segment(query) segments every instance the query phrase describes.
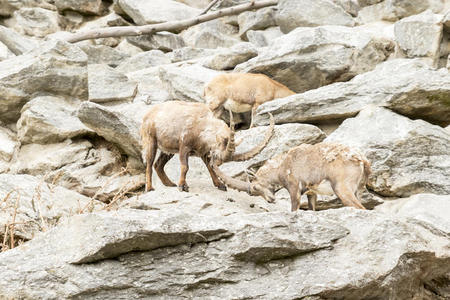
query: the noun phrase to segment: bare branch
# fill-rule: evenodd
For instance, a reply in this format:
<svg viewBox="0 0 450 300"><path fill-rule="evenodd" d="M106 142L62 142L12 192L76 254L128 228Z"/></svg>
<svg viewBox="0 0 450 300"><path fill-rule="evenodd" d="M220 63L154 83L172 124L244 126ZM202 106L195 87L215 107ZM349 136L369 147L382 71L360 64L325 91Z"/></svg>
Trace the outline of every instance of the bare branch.
<svg viewBox="0 0 450 300"><path fill-rule="evenodd" d="M248 3L220 10L192 18L179 21L172 21L156 24L137 26L120 26L83 31L75 33L68 37L66 41L73 43L89 39L93 39L110 37L133 36L137 36L145 34L151 34L162 31L177 32L188 27L225 16L235 15L248 10L257 9L278 4L278 0L263 0L261 1L252 1Z"/></svg>
<svg viewBox="0 0 450 300"><path fill-rule="evenodd" d="M199 16L204 14L208 12L216 3L220 1L220 2L223 0L213 0L199 15Z"/></svg>

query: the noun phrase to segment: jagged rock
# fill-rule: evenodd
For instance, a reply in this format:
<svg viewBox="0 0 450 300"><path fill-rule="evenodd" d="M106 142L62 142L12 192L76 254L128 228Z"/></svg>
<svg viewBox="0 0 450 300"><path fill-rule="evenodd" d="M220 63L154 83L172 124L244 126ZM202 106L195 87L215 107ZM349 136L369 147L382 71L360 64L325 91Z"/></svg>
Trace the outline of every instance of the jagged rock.
<svg viewBox="0 0 450 300"><path fill-rule="evenodd" d="M19 10L15 11L12 18L5 20L8 27L12 28L19 33L31 36L41 37L45 37L47 35L61 30L60 25L60 17L57 12L37 7L32 8L22 8Z"/></svg>
<svg viewBox="0 0 450 300"><path fill-rule="evenodd" d="M84 20L83 15L77 12L73 11L66 11L64 12L63 12L61 16L62 16L64 28L66 30L75 30L77 29L83 24Z"/></svg>
<svg viewBox="0 0 450 300"><path fill-rule="evenodd" d="M270 27L272 28L268 28L265 30L249 30L246 34L249 42L253 43L254 44L259 47L263 47L267 46L274 40L283 35L279 27Z"/></svg>
<svg viewBox="0 0 450 300"><path fill-rule="evenodd" d="M132 44L146 51L149 50L160 50L165 52L169 52L175 49L181 48L185 46L185 43L182 37L179 36L179 35L168 32L159 32L149 35L144 35L127 37L127 40Z"/></svg>
<svg viewBox="0 0 450 300"><path fill-rule="evenodd" d="M3 173L9 169L9 163L13 156L13 155L19 146L16 135L10 130L4 127L0 127L0 173Z"/></svg>
<svg viewBox="0 0 450 300"><path fill-rule="evenodd" d="M360 4L358 0L332 0L334 3L340 6L349 14L354 17L355 17L359 14L358 13L361 8Z"/></svg>
<svg viewBox="0 0 450 300"><path fill-rule="evenodd" d="M450 183L448 179L450 175L449 163L450 159L450 133L439 126L433 125L421 120L414 121L383 108L376 108L370 107L361 111L357 117L346 119L339 128L326 138L325 141L339 142L361 149L372 164L372 174L369 181L370 188L380 195L388 196L405 197L419 193L450 194Z"/></svg>
<svg viewBox="0 0 450 300"><path fill-rule="evenodd" d="M133 114L127 114L123 107L110 108L90 102L83 102L78 111L78 118L88 127L104 138L108 141L113 143L120 147L125 153L139 159L141 158L141 150L139 132L140 123L142 122L142 118L146 111L146 105L137 103L132 105L136 108Z"/></svg>
<svg viewBox="0 0 450 300"><path fill-rule="evenodd" d="M170 53L168 54L171 59L172 63L178 62L195 59L199 58L203 58L217 53L218 52L214 49L200 48L188 47L182 47L184 48L175 49Z"/></svg>
<svg viewBox="0 0 450 300"><path fill-rule="evenodd" d="M127 76L131 81L137 82L137 92L133 102L142 102L148 104L158 102L163 102L169 100L173 100L172 97L159 77L160 67L151 67L134 72L128 73Z"/></svg>
<svg viewBox="0 0 450 300"><path fill-rule="evenodd" d="M258 154L254 157L244 162L233 162L225 163L221 168L225 173L231 176L235 176L242 175L246 169L254 171L260 167L265 161L275 156L303 143L314 144L322 141L326 136L318 127L307 124L286 124L282 125L276 125L275 127L273 136L267 146ZM238 141L242 139L242 143L236 148L236 153L239 153L248 151L263 141L267 126L253 128L248 130L240 131L236 134L236 140Z"/></svg>
<svg viewBox="0 0 450 300"><path fill-rule="evenodd" d="M0 16L6 17L10 17L15 11L25 7L38 7L51 10L56 10L56 8L53 4L53 0L19 0L21 1L13 0L0 0Z"/></svg>
<svg viewBox="0 0 450 300"><path fill-rule="evenodd" d="M235 45L230 48L225 48L221 49L211 56L202 61L202 66L215 70L231 70L237 65L257 56L258 52L256 48L253 44L249 43L240 43Z"/></svg>
<svg viewBox="0 0 450 300"><path fill-rule="evenodd" d="M89 101L100 103L114 101L132 101L135 95L137 87L137 83L129 80L124 74L106 65L100 64L91 64L88 66L89 80Z"/></svg>
<svg viewBox="0 0 450 300"><path fill-rule="evenodd" d="M418 194L407 198L397 199L394 201L387 201L375 208L375 210L384 213L388 213L405 219L408 221L416 223L425 227L431 230L436 230L440 233L450 235L450 223L447 216L450 214L450 195Z"/></svg>
<svg viewBox="0 0 450 300"><path fill-rule="evenodd" d="M375 39L363 29L340 26L323 26L311 28L298 28L287 34L275 40L267 47L261 49L258 56L236 67L235 70L240 72L263 73L280 82L297 92L301 92L334 82L348 80L354 76L371 70L379 63L385 60L393 50L393 42L382 39Z"/></svg>
<svg viewBox="0 0 450 300"><path fill-rule="evenodd" d="M339 6L330 1L326 0L281 0L278 4L278 12L276 18L277 25L279 25L282 32L287 33L298 27L307 27L326 25L355 26L355 23L352 17Z"/></svg>
<svg viewBox="0 0 450 300"><path fill-rule="evenodd" d="M220 73L220 72L205 68L197 64L191 65L180 65L172 64L170 65L165 65L160 67L160 78L166 88L174 99L189 101L204 102L203 95L203 91L205 84L209 82L213 78Z"/></svg>
<svg viewBox="0 0 450 300"><path fill-rule="evenodd" d="M60 218L77 214L80 209L84 207L89 203L90 199L82 195L59 186L48 184L37 178L29 175L0 174L0 198L6 200L0 204L0 239L4 240L5 226L11 221L16 201L18 201L17 209L15 219L14 233L15 237L23 241L29 240L36 236L39 232L48 230L57 224ZM93 206L99 207L98 201L93 201Z"/></svg>
<svg viewBox="0 0 450 300"><path fill-rule="evenodd" d="M61 143L56 143L43 145L39 144L32 144L22 145L15 158L12 160L11 172L15 174L27 174L36 176L48 174L48 172L56 170L64 166L78 161L82 161L88 154L89 150L93 145L87 141L73 141L69 139Z"/></svg>
<svg viewBox="0 0 450 300"><path fill-rule="evenodd" d="M54 183L82 194L103 201L111 200L122 192L133 191L144 183L143 172L134 168L139 165L129 159L125 162L120 152L111 145L105 142L90 142L85 140L77 141L67 140L61 143L44 145L36 144L30 144L22 146L17 155L11 162L10 172L17 174L28 174L42 177L41 182ZM127 167L127 171L122 170Z"/></svg>
<svg viewBox="0 0 450 300"><path fill-rule="evenodd" d="M129 43L126 39L124 39L114 49L128 56L131 56L144 52L142 49Z"/></svg>
<svg viewBox="0 0 450 300"><path fill-rule="evenodd" d="M247 38L247 32L250 30L262 30L272 26L277 26L275 18L276 10L274 7L266 7L253 12L251 11L244 12L238 15L238 19L237 19L239 26L239 36L242 38Z"/></svg>
<svg viewBox="0 0 450 300"><path fill-rule="evenodd" d="M64 140L91 133L92 131L82 124L76 116L76 111L81 102L76 100L72 100L49 96L43 96L32 99L22 109L20 118L17 123L18 138L22 144L33 143L43 144L60 142Z"/></svg>
<svg viewBox="0 0 450 300"><path fill-rule="evenodd" d="M0 25L0 41L7 46L10 51L16 55L20 55L31 50L35 48L39 45L39 42L33 39L24 37L15 31L9 28Z"/></svg>
<svg viewBox="0 0 450 300"><path fill-rule="evenodd" d="M116 67L126 59L130 56L115 49L105 45L97 45L83 44L79 47L88 55L88 64L106 64L112 67Z"/></svg>
<svg viewBox="0 0 450 300"><path fill-rule="evenodd" d="M184 40L187 45L196 48L209 48L214 49L220 47L230 47L242 41L236 37L238 31L236 27L225 23L220 20L213 20L208 22L207 22L193 26L185 30L180 34Z"/></svg>
<svg viewBox="0 0 450 300"><path fill-rule="evenodd" d="M14 53L11 52L6 45L1 42L0 43L0 61L5 60L11 58L15 56Z"/></svg>
<svg viewBox="0 0 450 300"><path fill-rule="evenodd" d="M269 299L278 298L379 298L412 299L431 294L424 286L449 272L450 254L448 248L448 237L380 213L346 208L322 212L274 213L242 214L225 217L188 214L181 211L153 211L123 210L74 216L60 225L18 248L0 254L0 295L10 297L23 296L48 299L86 297L95 298L108 298L153 297L160 294L170 298L265 298ZM22 285L26 277L28 284Z"/></svg>
<svg viewBox="0 0 450 300"><path fill-rule="evenodd" d="M433 64L437 64L440 54L440 44L443 34L442 15L433 14L429 9L423 13L405 18L395 23L395 38L399 46L407 57L428 57L432 59Z"/></svg>
<svg viewBox="0 0 450 300"><path fill-rule="evenodd" d="M195 8L202 9L206 8L208 5L210 1L208 0L174 0L176 1L187 5Z"/></svg>
<svg viewBox="0 0 450 300"><path fill-rule="evenodd" d="M171 63L171 59L165 55L162 51L156 50L147 51L142 53L137 54L123 61L115 70L124 73L128 73L133 72L155 66Z"/></svg>
<svg viewBox="0 0 450 300"><path fill-rule="evenodd" d="M71 10L79 12L85 14L101 15L105 8L103 5L101 0L54 0L55 4L58 10L62 12L62 11Z"/></svg>
<svg viewBox="0 0 450 300"><path fill-rule="evenodd" d="M433 1L411 0L386 0L363 8L359 11L357 19L358 23L364 24L381 20L392 21L396 21L406 17L418 14L430 8L434 12L439 13L444 8L444 4L442 0Z"/></svg>
<svg viewBox="0 0 450 300"><path fill-rule="evenodd" d="M337 83L299 94L265 103L259 107L255 120L255 124L268 124L267 112L272 112L277 123L298 122L321 122L344 118L353 116L368 105L372 105L388 107L399 113L415 118L421 118L438 123L448 124L450 119L450 109L448 105L448 100L450 96L450 77L447 69L434 70L421 60L396 59L385 62L379 65L372 71L357 76L348 82L342 83Z"/></svg>
<svg viewBox="0 0 450 300"><path fill-rule="evenodd" d="M10 121L14 122L19 118L21 107L37 93L49 93L72 96L81 99L87 99L88 94L87 81L87 56L78 47L62 41L49 41L39 48L25 54L0 62L0 119L8 122Z"/></svg>
<svg viewBox="0 0 450 300"><path fill-rule="evenodd" d="M181 3L170 0L153 0L149 2L148 1L132 0L118 0L117 2L119 6L127 15L131 17L136 24L141 25L159 23L170 21L182 20L193 17L200 14L201 10L193 8Z"/></svg>

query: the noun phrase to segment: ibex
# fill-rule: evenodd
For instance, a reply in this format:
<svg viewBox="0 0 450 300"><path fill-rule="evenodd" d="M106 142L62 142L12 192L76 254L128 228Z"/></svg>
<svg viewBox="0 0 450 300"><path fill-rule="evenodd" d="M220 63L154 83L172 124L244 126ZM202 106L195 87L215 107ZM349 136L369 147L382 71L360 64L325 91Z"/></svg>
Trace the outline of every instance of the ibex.
<svg viewBox="0 0 450 300"><path fill-rule="evenodd" d="M280 186L288 190L291 200L291 211L297 211L300 206L300 198L303 192L307 192L309 209L315 210L317 197L316 193L318 185L325 180L329 181L334 192L340 198L344 205L361 209L365 209L360 202L358 193L364 187L370 174L370 163L358 152L340 144L323 142L314 145L304 144L293 148L267 161L255 174L255 180L250 183L229 177L221 172L217 166L212 166L217 174L224 182L229 187L246 192L252 195L258 195L273 203L275 199L274 193L276 188Z"/></svg>
<svg viewBox="0 0 450 300"><path fill-rule="evenodd" d="M145 191L153 190L152 183L152 168L158 147L162 151L155 164L155 169L163 184L167 186L176 186L167 176L164 170L165 164L172 158L175 153L179 153L181 165L181 174L178 186L181 191L189 191L186 182L186 176L188 169L188 157L192 155L200 157L206 165L215 186L222 190L226 190L226 186L218 179L211 165L212 158L218 164L228 161L241 161L249 159L261 151L268 143L273 133L274 122L271 115L271 123L263 142L247 152L240 154L235 154L234 128L231 123L231 130L224 121L217 119L205 104L176 101L171 101L152 106L144 117L140 132L146 164L146 184Z"/></svg>
<svg viewBox="0 0 450 300"><path fill-rule="evenodd" d="M205 86L203 95L210 109L214 112L216 116L220 113L222 105L226 109L236 113L246 112L251 111L251 116L250 127L252 129L255 112L259 105L277 98L281 98L296 94L287 87L263 74L239 73L228 73L226 74L221 74L215 77Z"/></svg>

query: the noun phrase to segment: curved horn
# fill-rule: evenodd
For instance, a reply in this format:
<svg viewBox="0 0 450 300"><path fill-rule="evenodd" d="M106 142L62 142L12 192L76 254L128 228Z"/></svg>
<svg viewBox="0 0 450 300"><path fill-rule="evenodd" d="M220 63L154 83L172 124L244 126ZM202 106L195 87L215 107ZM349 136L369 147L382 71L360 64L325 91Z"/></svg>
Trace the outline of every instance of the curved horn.
<svg viewBox="0 0 450 300"><path fill-rule="evenodd" d="M270 120L270 124L269 128L266 133L264 141L259 145L258 145L252 149L244 153L238 154L234 154L232 155L230 160L235 161L244 161L249 159L253 157L259 153L266 147L272 136L274 131L274 120L273 116L269 111Z"/></svg>
<svg viewBox="0 0 450 300"><path fill-rule="evenodd" d="M234 122L232 112L233 111L229 110L230 128L230 134L228 143L226 149L226 160L230 160L235 151L235 147L236 147L234 138L235 136Z"/></svg>
<svg viewBox="0 0 450 300"><path fill-rule="evenodd" d="M214 171L217 175L224 183L227 186L233 189L246 192L250 195L251 187L251 183L242 181L231 177L226 175L214 164L212 166Z"/></svg>

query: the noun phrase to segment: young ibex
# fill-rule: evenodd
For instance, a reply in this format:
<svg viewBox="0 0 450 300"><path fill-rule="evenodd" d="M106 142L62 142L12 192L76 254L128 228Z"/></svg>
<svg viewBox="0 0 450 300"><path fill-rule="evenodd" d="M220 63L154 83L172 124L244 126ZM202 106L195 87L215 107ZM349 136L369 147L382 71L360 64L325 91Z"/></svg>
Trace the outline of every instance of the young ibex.
<svg viewBox="0 0 450 300"><path fill-rule="evenodd" d="M344 205L361 209L365 209L360 202L358 193L365 185L370 174L370 163L358 152L340 144L323 142L313 145L303 144L294 148L267 161L255 174L255 180L250 183L245 182L229 177L222 173L218 167L214 166L216 173L229 187L247 192L252 195L259 195L263 197L269 202L273 202L275 198L274 193L275 189L280 186L286 188L290 194L292 211L298 210L300 206L300 198L302 193L307 192L309 209L315 210L317 197L316 193L318 185L324 180L329 180L336 195L340 198Z"/></svg>
<svg viewBox="0 0 450 300"><path fill-rule="evenodd" d="M255 112L259 105L277 98L281 98L296 94L287 87L263 74L239 73L229 73L216 76L205 86L203 95L209 107L217 116L221 111L222 106L226 109L236 113L247 112L251 110L251 116L250 127L252 129Z"/></svg>
<svg viewBox="0 0 450 300"><path fill-rule="evenodd" d="M181 191L189 191L186 182L186 174L188 170L188 157L192 155L200 157L206 165L211 176L214 185L222 190L226 190L226 186L221 183L211 166L211 159L220 164L226 161L241 161L249 159L261 151L268 143L273 133L274 122L271 115L271 123L263 142L259 145L245 153L235 154L234 128L232 124L230 129L224 121L217 119L205 104L176 101L171 101L152 106L144 117L140 132L146 164L146 191L153 190L152 183L152 166L156 155L157 147L162 151L155 164L155 169L163 184L167 186L176 186L167 176L164 170L165 164L172 158L175 153L179 153L181 165L181 174L178 186Z"/></svg>

